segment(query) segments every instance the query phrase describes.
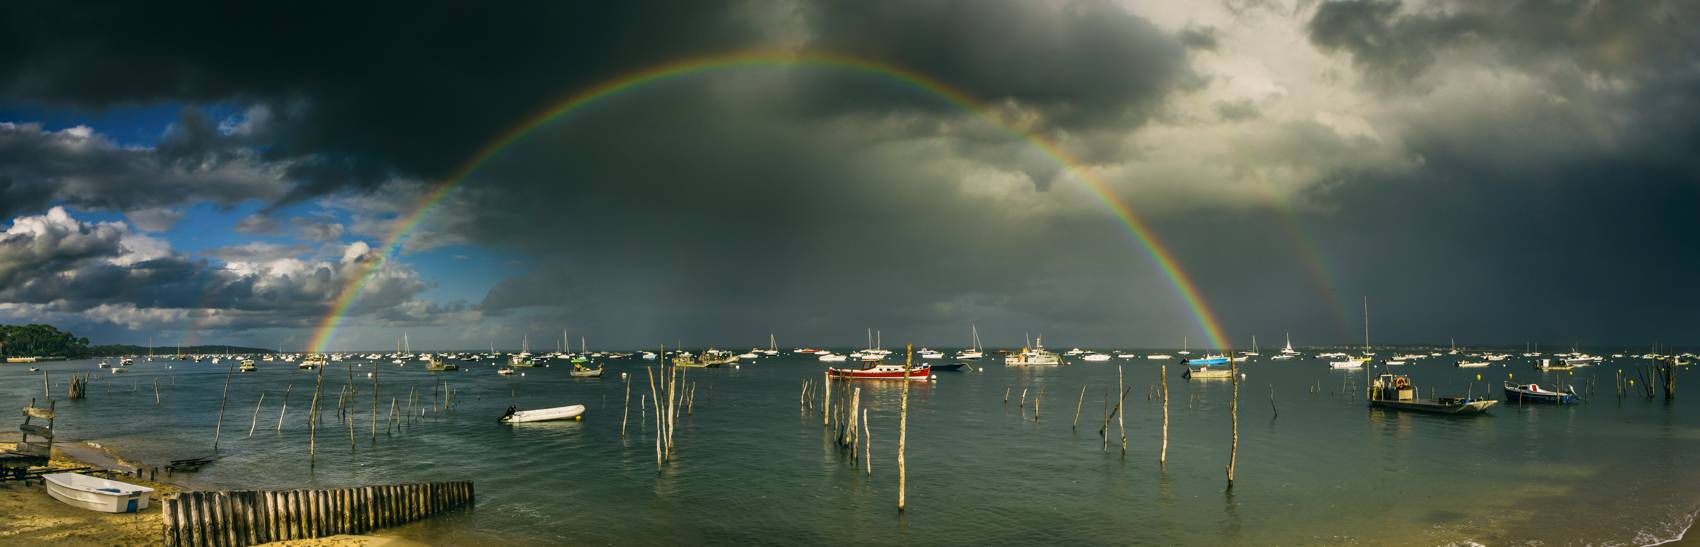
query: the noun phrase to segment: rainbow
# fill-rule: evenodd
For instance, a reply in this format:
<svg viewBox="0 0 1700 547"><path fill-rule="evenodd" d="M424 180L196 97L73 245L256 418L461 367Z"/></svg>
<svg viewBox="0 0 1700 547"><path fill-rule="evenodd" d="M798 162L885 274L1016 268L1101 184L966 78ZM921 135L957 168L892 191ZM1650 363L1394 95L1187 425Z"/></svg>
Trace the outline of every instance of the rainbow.
<svg viewBox="0 0 1700 547"><path fill-rule="evenodd" d="M927 75L877 61L823 52L776 50L752 50L689 58L663 63L620 75L565 97L499 135L427 192L416 208L398 219L380 248L382 258L362 262L348 284L341 291L310 340L309 347L316 352L326 352L351 307L380 268L395 255L425 217L494 155L542 126L585 107L630 90L713 71L756 66L822 66L851 71L896 81L940 98L985 119L1010 134L1028 142L1074 174L1119 219L1163 273L1196 318L1199 327L1218 348L1229 347L1216 316L1171 251L1155 236L1155 232L1082 163L1042 135L1028 134L1005 123L991 109L969 95Z"/></svg>

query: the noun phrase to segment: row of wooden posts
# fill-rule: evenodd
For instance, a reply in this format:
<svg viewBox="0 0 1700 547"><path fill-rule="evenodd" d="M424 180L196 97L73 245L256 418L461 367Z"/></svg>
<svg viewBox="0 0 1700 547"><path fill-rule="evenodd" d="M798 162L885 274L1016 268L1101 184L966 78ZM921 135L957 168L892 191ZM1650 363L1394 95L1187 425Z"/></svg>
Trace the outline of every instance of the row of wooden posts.
<svg viewBox="0 0 1700 547"><path fill-rule="evenodd" d="M457 391L447 381L435 381L432 386L431 399L428 403L414 385L410 385L405 403L393 396L389 402L384 431L386 435L401 431L405 426L429 416L446 414L455 407ZM351 364L347 368L349 381L340 389L336 412L336 420L347 427L351 450L357 447L356 416L358 390ZM318 367L315 375L313 395L308 410L310 463L316 461L318 430L323 418L320 407L324 384L324 367ZM381 386L377 366L370 373L371 382L369 402L369 442L374 446L377 441ZM222 434L222 423L229 396L229 386L234 368L228 368L215 425L213 448L218 449ZM287 384L279 409L276 430L281 431L284 425L293 384ZM262 391L256 403L250 425L249 438L256 430L267 392ZM160 397L156 380L154 389L157 405Z"/></svg>
<svg viewBox="0 0 1700 547"><path fill-rule="evenodd" d="M821 424L840 451L848 454L849 460L853 465L860 459L867 477L871 478L872 466L872 439L868 408L863 407L861 399L862 387L855 387L848 392L842 392L836 397L838 410L834 411L833 376L830 370L823 373L823 381L817 387L812 379L803 381L799 398L799 410L806 415L815 410L817 397L820 402ZM906 508L907 480L906 451L907 445L907 415L910 384L909 370L912 362L912 347L906 346L905 374L902 381L899 409L899 423L896 460L898 476L898 491L897 508L900 513Z"/></svg>
<svg viewBox="0 0 1700 547"><path fill-rule="evenodd" d="M655 447L658 469L667 461L676 458L675 434L677 422L681 412L688 416L694 414L694 402L698 384L686 379L686 367L672 366L662 366L658 374L654 367L645 367L649 390L649 394L643 394L640 388L640 420L649 420L652 413L656 432ZM625 384L624 405L621 424L621 438L626 436L629 417L632 378L623 373L622 377ZM666 353L664 344L657 355L665 357ZM657 386L658 375L660 382Z"/></svg>
<svg viewBox="0 0 1700 547"><path fill-rule="evenodd" d="M309 490L187 492L162 500L163 541L170 546L244 546L277 541L307 539L342 534L359 534L414 521L428 516L471 505L475 499L472 481L451 481Z"/></svg>

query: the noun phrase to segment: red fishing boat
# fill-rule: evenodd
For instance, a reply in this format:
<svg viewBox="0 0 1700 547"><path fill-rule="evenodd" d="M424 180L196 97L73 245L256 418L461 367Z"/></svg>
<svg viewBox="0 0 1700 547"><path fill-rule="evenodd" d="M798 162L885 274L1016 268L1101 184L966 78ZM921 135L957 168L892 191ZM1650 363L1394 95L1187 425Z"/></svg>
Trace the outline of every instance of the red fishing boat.
<svg viewBox="0 0 1700 547"><path fill-rule="evenodd" d="M828 368L829 376L846 379L901 380L905 378L905 366L901 364L887 363L873 363L860 369L840 368ZM928 381L931 377L931 368L928 364L908 369L908 376L911 381Z"/></svg>

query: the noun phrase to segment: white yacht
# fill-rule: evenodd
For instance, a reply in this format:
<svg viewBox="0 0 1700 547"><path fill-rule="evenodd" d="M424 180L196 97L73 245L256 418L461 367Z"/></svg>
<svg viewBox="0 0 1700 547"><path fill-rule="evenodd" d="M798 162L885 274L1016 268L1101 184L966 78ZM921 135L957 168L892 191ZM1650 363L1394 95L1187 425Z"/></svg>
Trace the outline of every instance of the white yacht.
<svg viewBox="0 0 1700 547"><path fill-rule="evenodd" d="M1035 341L1032 347L1024 348L1021 352L1009 355L1005 359L1005 364L1009 366L1055 366L1063 364L1060 355L1045 350L1042 345L1042 336Z"/></svg>

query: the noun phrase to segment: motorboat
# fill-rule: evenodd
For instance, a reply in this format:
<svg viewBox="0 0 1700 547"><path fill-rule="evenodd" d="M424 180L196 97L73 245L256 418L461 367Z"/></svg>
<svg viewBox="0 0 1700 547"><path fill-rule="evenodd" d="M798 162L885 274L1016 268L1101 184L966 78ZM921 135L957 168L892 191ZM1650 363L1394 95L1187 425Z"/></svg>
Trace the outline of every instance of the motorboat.
<svg viewBox="0 0 1700 547"><path fill-rule="evenodd" d="M827 352L818 353L817 360L824 362L843 362L849 358L844 355Z"/></svg>
<svg viewBox="0 0 1700 547"><path fill-rule="evenodd" d="M1340 360L1330 361L1329 365L1333 369L1337 370L1348 369L1357 369L1362 367L1369 359L1360 357L1350 357Z"/></svg>
<svg viewBox="0 0 1700 547"><path fill-rule="evenodd" d="M515 372L512 368L504 367L497 370L497 374L506 376L515 374Z"/></svg>
<svg viewBox="0 0 1700 547"><path fill-rule="evenodd" d="M1152 360L1167 360L1174 359L1172 355L1163 353L1147 354L1145 359Z"/></svg>
<svg viewBox="0 0 1700 547"><path fill-rule="evenodd" d="M1208 366L1202 366L1190 367L1189 365L1187 372L1183 373L1183 377L1189 379L1232 379L1232 370L1228 368L1211 368Z"/></svg>
<svg viewBox="0 0 1700 547"><path fill-rule="evenodd" d="M940 359L944 357L943 352L925 348L923 348L917 352L917 356L922 359Z"/></svg>
<svg viewBox="0 0 1700 547"><path fill-rule="evenodd" d="M1461 361L1456 364L1456 367L1461 368L1484 368L1490 366L1490 362L1484 360L1480 361L1469 361Z"/></svg>
<svg viewBox="0 0 1700 547"><path fill-rule="evenodd" d="M594 369L589 368L579 364L575 364L569 373L571 377L580 378L600 378L604 372L604 368L600 366Z"/></svg>
<svg viewBox="0 0 1700 547"><path fill-rule="evenodd" d="M1571 404L1578 402L1579 398L1572 387L1565 391L1550 390L1542 388L1537 384L1513 384L1507 381L1503 386L1507 402L1512 401L1538 403Z"/></svg>
<svg viewBox="0 0 1700 547"><path fill-rule="evenodd" d="M52 473L42 475L49 495L62 502L75 507L95 511L111 513L125 513L138 512L148 507L149 493L154 492L151 488L74 473Z"/></svg>
<svg viewBox="0 0 1700 547"><path fill-rule="evenodd" d="M1201 365L1206 366L1211 365L1226 364L1230 361L1228 357L1218 354L1211 354L1196 358L1191 358L1183 360L1183 364L1190 365Z"/></svg>
<svg viewBox="0 0 1700 547"><path fill-rule="evenodd" d="M312 355L303 359L298 365L298 369L310 369L322 367L326 365L327 361L325 357L321 355Z"/></svg>
<svg viewBox="0 0 1700 547"><path fill-rule="evenodd" d="M839 368L828 368L828 376L844 379L875 380L902 380L907 377L910 381L926 381L930 379L931 365L923 364L919 366L907 366L902 364L881 362L869 365L859 369Z"/></svg>
<svg viewBox="0 0 1700 547"><path fill-rule="evenodd" d="M581 420L586 408L584 405L570 405L559 407L531 410L518 410L514 407L510 406L504 415L498 419L498 423L526 423L565 420Z"/></svg>
<svg viewBox="0 0 1700 547"><path fill-rule="evenodd" d="M250 359L244 359L239 363L238 371L243 372L254 372L258 370L254 360Z"/></svg>
<svg viewBox="0 0 1700 547"><path fill-rule="evenodd" d="M1090 362L1103 362L1108 361L1112 358L1110 355L1101 353L1089 353L1082 357L1082 360Z"/></svg>

